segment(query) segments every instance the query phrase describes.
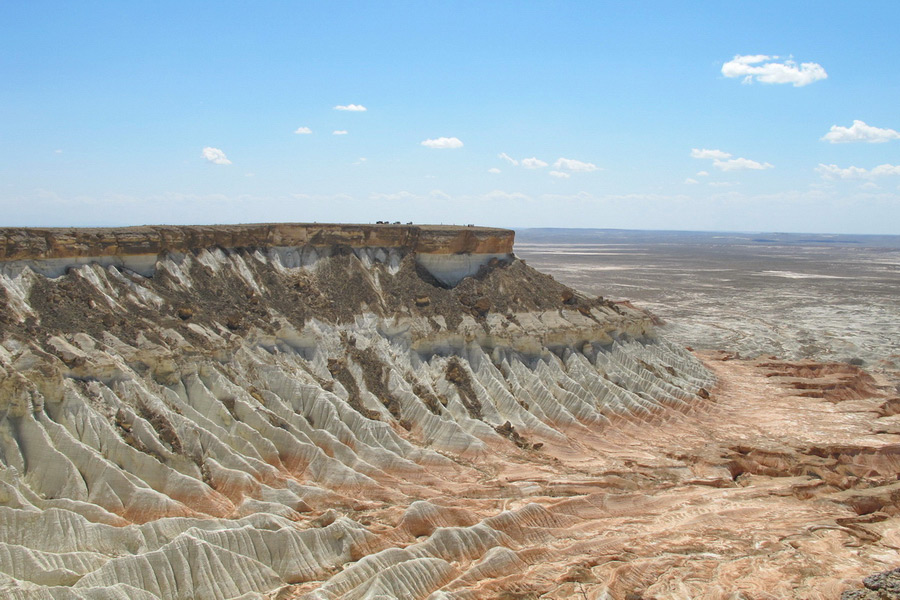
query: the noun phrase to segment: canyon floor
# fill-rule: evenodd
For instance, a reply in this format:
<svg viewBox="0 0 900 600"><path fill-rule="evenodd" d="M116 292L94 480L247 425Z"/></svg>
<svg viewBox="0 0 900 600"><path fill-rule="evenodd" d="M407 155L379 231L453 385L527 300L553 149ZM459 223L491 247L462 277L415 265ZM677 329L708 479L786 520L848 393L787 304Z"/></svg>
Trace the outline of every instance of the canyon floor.
<svg viewBox="0 0 900 600"><path fill-rule="evenodd" d="M538 451L498 448L492 460L476 465L452 489L428 501L446 508L458 525L509 514L518 522L506 529L516 551L493 552L443 590L467 598L760 599L835 599L848 589L860 588L864 576L896 567L900 558L900 402L894 384L847 365L773 359L741 360L728 353L706 352L700 356L720 381L709 397L687 412L670 410L651 421L624 420L561 445L549 443ZM407 507L394 505L360 511L355 517L389 539L398 526L409 527ZM279 598L299 598L318 582L283 590ZM434 532L434 521L418 531L425 536Z"/></svg>

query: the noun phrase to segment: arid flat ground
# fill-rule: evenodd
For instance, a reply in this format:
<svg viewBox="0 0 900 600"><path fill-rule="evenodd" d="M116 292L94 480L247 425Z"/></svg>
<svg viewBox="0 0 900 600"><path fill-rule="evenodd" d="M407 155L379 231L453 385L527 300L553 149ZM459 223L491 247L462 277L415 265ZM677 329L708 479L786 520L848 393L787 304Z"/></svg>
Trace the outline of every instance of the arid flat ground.
<svg viewBox="0 0 900 600"><path fill-rule="evenodd" d="M617 300L625 299L649 310L666 322L663 333L674 341L700 349L724 349L746 355L773 354L783 358L807 358L838 361L861 359L867 368L900 372L900 236L846 236L803 234L752 234L575 230L518 230L516 240L516 253L534 267L579 290Z"/></svg>

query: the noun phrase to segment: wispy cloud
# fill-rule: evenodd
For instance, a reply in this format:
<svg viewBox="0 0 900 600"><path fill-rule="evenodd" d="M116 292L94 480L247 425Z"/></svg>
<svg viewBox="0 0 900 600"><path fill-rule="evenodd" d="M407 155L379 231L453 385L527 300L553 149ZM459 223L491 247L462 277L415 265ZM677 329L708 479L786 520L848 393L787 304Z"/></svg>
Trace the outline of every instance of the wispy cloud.
<svg viewBox="0 0 900 600"><path fill-rule="evenodd" d="M763 170L772 168L775 166L767 162L763 163L744 158L734 158L736 159L722 160L714 160L713 166L723 171L754 170Z"/></svg>
<svg viewBox="0 0 900 600"><path fill-rule="evenodd" d="M819 164L816 170L823 178L834 180L839 179L843 180L862 179L866 179L885 176L900 175L900 165L883 164L870 169L853 166L842 168L834 164L827 165L823 164Z"/></svg>
<svg viewBox="0 0 900 600"><path fill-rule="evenodd" d="M713 166L723 171L754 170L763 170L772 168L775 166L767 162L763 163L745 158L731 158L733 154L717 149L699 149L695 148L691 150L691 157L699 159L713 159ZM696 175L701 176L709 176L708 172L701 171Z"/></svg>
<svg viewBox="0 0 900 600"><path fill-rule="evenodd" d="M521 160L521 165L528 169L537 169L547 167L548 163L541 160L535 157L527 158Z"/></svg>
<svg viewBox="0 0 900 600"><path fill-rule="evenodd" d="M428 202L441 201L448 201L452 199L450 195L438 189L434 189L424 194L418 194L403 190L391 193L386 193L374 192L369 195L369 198L374 201L424 201Z"/></svg>
<svg viewBox="0 0 900 600"><path fill-rule="evenodd" d="M501 171L499 168L490 168L489 170L488 168L488 173L494 174L498 174L502 172Z"/></svg>
<svg viewBox="0 0 900 600"><path fill-rule="evenodd" d="M339 105L333 106L334 110L344 111L359 112L363 112L368 111L366 107L362 105L352 104L346 105Z"/></svg>
<svg viewBox="0 0 900 600"><path fill-rule="evenodd" d="M559 158L553 165L557 170L562 169L566 169L575 172L592 172L598 170L598 168L595 164L567 158Z"/></svg>
<svg viewBox="0 0 900 600"><path fill-rule="evenodd" d="M518 166L519 165L519 161L511 157L505 153L501 153L497 156L502 159L506 161L514 166Z"/></svg>
<svg viewBox="0 0 900 600"><path fill-rule="evenodd" d="M210 147L204 147L202 151L202 157L215 164L222 165L230 165L232 163L221 149Z"/></svg>
<svg viewBox="0 0 900 600"><path fill-rule="evenodd" d="M700 183L698 181L698 180L691 178L686 178L684 182L686 184L692 185Z"/></svg>
<svg viewBox="0 0 900 600"><path fill-rule="evenodd" d="M463 147L463 142L455 137L439 137L441 138L427 139L421 142L421 145L433 149L453 149Z"/></svg>
<svg viewBox="0 0 900 600"><path fill-rule="evenodd" d="M721 71L725 77L734 78L743 77L742 83L748 84L754 81L773 84L791 84L795 87L801 87L826 78L827 74L824 68L817 63L809 62L798 64L790 57L783 59L778 56L773 56L761 55L737 55L730 61L723 64Z"/></svg>
<svg viewBox="0 0 900 600"><path fill-rule="evenodd" d="M900 132L892 129L882 128L871 126L860 120L854 120L850 127L844 127L833 125L828 133L820 139L833 143L865 142L870 143L883 143L891 140L900 139Z"/></svg>
<svg viewBox="0 0 900 600"><path fill-rule="evenodd" d="M345 130L334 130L332 133L332 135L347 135L349 131Z"/></svg>
<svg viewBox="0 0 900 600"><path fill-rule="evenodd" d="M483 196L484 199L492 201L523 201L531 200L531 197L521 192L508 192L501 190L494 190L489 192Z"/></svg>
<svg viewBox="0 0 900 600"><path fill-rule="evenodd" d="M731 157L731 154L717 149L709 150L711 149L697 149L695 148L691 150L691 157L699 159L726 159Z"/></svg>
<svg viewBox="0 0 900 600"><path fill-rule="evenodd" d="M572 172L592 172L600 169L595 164L574 159L560 157L553 164L553 170L549 172L550 176L562 179L570 178ZM534 157L520 159L516 159L505 153L499 153L499 158L514 166L520 166L524 168L533 170L542 169L550 165L541 159Z"/></svg>
<svg viewBox="0 0 900 600"><path fill-rule="evenodd" d="M312 130L308 127L304 126L300 127L293 132L296 134L312 134Z"/></svg>

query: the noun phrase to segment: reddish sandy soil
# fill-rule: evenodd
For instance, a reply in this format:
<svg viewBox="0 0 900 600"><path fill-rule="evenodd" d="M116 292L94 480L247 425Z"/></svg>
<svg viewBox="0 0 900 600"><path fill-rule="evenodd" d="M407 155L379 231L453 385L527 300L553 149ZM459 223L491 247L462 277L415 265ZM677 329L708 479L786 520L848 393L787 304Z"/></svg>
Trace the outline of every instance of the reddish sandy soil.
<svg viewBox="0 0 900 600"><path fill-rule="evenodd" d="M457 562L458 578L441 588L468 598L607 598L631 600L657 598L838 598L844 590L859 587L863 576L900 565L900 481L900 418L895 386L848 365L770 360L740 361L725 354L707 353L701 357L721 381L709 399L687 413L670 411L654 422L619 422L601 431L572 431L572 443L547 442L539 451L516 449L511 443L497 449L495 460L458 474L452 485L439 485L430 503L447 507L444 518L466 526L501 514L515 515L515 524L493 527L504 532L521 562L511 566ZM383 536L385 546L402 547L420 542L407 534L430 535L436 523L400 522L406 506L384 506L361 511L355 518ZM309 583L281 593L281 597L297 597L321 584Z"/></svg>

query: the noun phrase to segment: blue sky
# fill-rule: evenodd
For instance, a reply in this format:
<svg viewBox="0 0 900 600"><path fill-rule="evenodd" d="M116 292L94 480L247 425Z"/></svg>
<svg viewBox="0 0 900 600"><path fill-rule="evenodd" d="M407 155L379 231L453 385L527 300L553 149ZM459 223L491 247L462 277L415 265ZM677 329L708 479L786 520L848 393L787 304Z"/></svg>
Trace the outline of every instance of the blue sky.
<svg viewBox="0 0 900 600"><path fill-rule="evenodd" d="M0 3L0 224L41 226L218 223L291 221L475 223L487 225L900 234L900 51L898 2L697 2L686 11L679 2L643 2L43 2Z"/></svg>

